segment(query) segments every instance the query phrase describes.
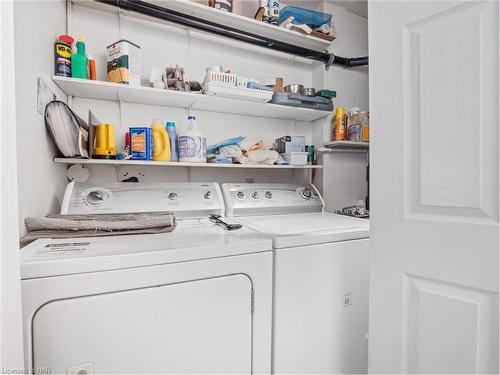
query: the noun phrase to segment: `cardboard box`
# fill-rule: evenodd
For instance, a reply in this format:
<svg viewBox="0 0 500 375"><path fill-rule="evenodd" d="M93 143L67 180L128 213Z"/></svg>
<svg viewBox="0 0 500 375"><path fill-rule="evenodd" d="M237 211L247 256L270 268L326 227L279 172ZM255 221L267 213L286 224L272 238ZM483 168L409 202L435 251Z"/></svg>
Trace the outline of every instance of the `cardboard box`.
<svg viewBox="0 0 500 375"><path fill-rule="evenodd" d="M275 145L276 149L280 154L284 154L292 152L305 152L305 136L284 136L275 140Z"/></svg>
<svg viewBox="0 0 500 375"><path fill-rule="evenodd" d="M290 165L307 165L307 159L308 153L306 152L291 152L283 154L283 156L287 161Z"/></svg>
<svg viewBox="0 0 500 375"><path fill-rule="evenodd" d="M129 128L130 138L130 147L131 159L136 160L152 160L153 156L153 146L152 133L150 128L144 127L139 127L135 128Z"/></svg>

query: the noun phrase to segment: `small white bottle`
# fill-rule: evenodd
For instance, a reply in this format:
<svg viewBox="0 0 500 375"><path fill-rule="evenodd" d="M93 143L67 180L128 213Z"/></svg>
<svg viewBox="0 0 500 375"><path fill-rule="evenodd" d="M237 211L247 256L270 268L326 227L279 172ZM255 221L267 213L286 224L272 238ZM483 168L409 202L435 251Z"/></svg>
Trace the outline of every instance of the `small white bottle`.
<svg viewBox="0 0 500 375"><path fill-rule="evenodd" d="M178 142L179 162L199 162L203 163L207 161L206 151L207 149L205 135L198 128L195 116L188 116L188 124L187 131L179 135Z"/></svg>

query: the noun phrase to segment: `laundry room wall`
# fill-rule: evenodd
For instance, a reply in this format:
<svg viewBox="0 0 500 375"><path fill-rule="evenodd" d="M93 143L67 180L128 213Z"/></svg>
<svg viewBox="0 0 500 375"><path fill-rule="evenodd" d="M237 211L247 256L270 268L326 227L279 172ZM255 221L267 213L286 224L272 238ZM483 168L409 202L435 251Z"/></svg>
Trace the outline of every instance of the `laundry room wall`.
<svg viewBox="0 0 500 375"><path fill-rule="evenodd" d="M312 61L266 50L243 43L171 25L161 24L130 17L123 11L120 16L102 11L74 5L72 10L71 35L85 35L87 52L96 59L98 80L106 80L106 47L119 39L126 39L141 46L142 62L142 84L148 85L151 67L178 65L184 67L189 80L204 81L206 66L221 65L239 75L251 77L283 77L286 83L301 83L310 87L312 78ZM200 127L207 137L208 145L232 137L242 135L257 141L262 139L270 147L275 139L284 135L305 135L307 144L311 142L312 127L317 126L313 123L226 114L203 111L190 111L196 117ZM154 117L176 122L178 132L182 132L186 126L188 112L182 109L139 104L108 102L74 97L73 107L82 118L87 118L89 109L93 111L101 121L117 124L117 146L122 147L124 143L124 134L130 126L148 126ZM207 181L228 182L249 181L262 182L269 181L284 182L296 179L303 180L304 173L288 171L220 170L201 168L165 168L143 167L146 181ZM90 166L91 179L116 179L116 170L112 167L100 167Z"/></svg>
<svg viewBox="0 0 500 375"><path fill-rule="evenodd" d="M43 115L37 111L37 78L41 77L51 88L55 94L61 94L55 85L51 84L50 75L53 74L54 64L53 48L56 36L65 32L66 12L66 2L62 0L52 1L14 1L14 19L15 63L16 67L15 80L16 88L15 92L16 98L18 182L19 216L19 227L21 235L25 233L24 220L25 216L41 216L51 212L57 212L60 208L60 199L66 185L65 166L53 164L52 158L56 151L45 128ZM65 95L60 95L59 99L65 100Z"/></svg>
<svg viewBox="0 0 500 375"><path fill-rule="evenodd" d="M322 178L323 192L327 211L334 211L353 204L360 199L364 199L367 193L366 168L368 161L366 152L330 152L323 154L324 169ZM343 69L335 66L326 71L317 67L314 71L317 80L323 80L325 88L330 88L337 91L337 97L334 102L336 107L342 106L347 110L352 107L358 107L362 110L369 111L368 66L349 69ZM355 57L368 56L368 19L347 11L343 8L334 4L329 0L325 0L323 4L323 11L334 15L335 24L337 32L337 38L329 49L336 55L344 57Z"/></svg>
<svg viewBox="0 0 500 375"><path fill-rule="evenodd" d="M284 77L286 83L299 83L337 90L338 96L336 103L347 107L355 105L368 109L367 71L359 70L354 72L333 67L326 73L322 64L215 36L205 34L171 25L164 25L131 18L125 11L121 16L73 4L70 18L66 19L66 1L62 0L15 2L15 41L17 120L17 141L19 189L19 225L21 234L25 232L23 221L26 216L38 216L58 212L66 184L65 165L54 163L52 159L57 154L43 121L43 117L37 110L37 78L41 77L60 100L66 100L65 96L49 78L53 73L53 45L57 36L66 32L67 20L70 34L77 38L83 34L86 39L87 53L95 58L97 65L97 80L105 80L106 46L122 38L128 39L140 45L142 52L142 84L147 84L152 66L180 65L186 69L188 79L203 81L206 66L221 65L240 75L253 77L274 76ZM325 123L318 121L312 123L197 111L193 111L210 144L232 136L243 135L255 140L263 140L269 147L275 138L285 135L305 135L307 144L313 142L319 147L324 140ZM112 102L74 98L72 106L82 118L87 119L89 109L93 111L101 121L115 124L117 129L117 147L123 147L124 134L130 126L149 125L151 120L158 117L176 122L179 132L186 126L187 111L175 108ZM288 182L309 180L311 171L275 170L226 170L206 168L169 168L143 167L144 181ZM362 163L353 163L360 155L345 155L346 159L335 154L325 157L325 171L316 171L315 182L325 194L328 208L336 208L352 203L353 199L364 195L364 173L359 173ZM347 12L342 8L324 2L324 9L334 14L339 34L331 49L341 56L360 56L366 54L366 19ZM96 181L117 181L122 170L108 166L90 166L90 179ZM351 180L345 180L346 173L352 173ZM309 3L318 9L318 1ZM343 189L336 187L341 182Z"/></svg>

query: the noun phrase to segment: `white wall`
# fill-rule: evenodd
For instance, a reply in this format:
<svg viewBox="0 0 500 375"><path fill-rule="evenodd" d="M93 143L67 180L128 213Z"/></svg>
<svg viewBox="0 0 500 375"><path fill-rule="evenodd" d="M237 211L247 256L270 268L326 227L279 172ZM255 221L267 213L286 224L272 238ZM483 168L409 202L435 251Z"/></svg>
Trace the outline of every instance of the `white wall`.
<svg viewBox="0 0 500 375"><path fill-rule="evenodd" d="M72 34L76 37L81 34L85 36L87 53L92 55L96 60L98 79L106 80L106 46L122 38L127 39L139 45L142 53L142 74L143 85L147 84L152 66L180 65L185 68L189 80L203 81L206 67L213 65L221 65L243 76L282 76L286 83L301 83L310 87L312 80L312 65L310 61L279 53L269 51L242 43L194 31L187 31L176 26L156 24L123 15L120 26L118 15L74 5L72 13ZM209 144L231 137L242 135L257 140L263 139L266 145L271 146L275 139L284 135L305 135L307 144L311 142L312 126L322 126L309 123L265 118L259 118L203 111L192 111L206 135ZM118 103L75 98L73 104L75 111L83 118L87 118L89 108L93 111L101 121L115 124L117 131L117 145L123 147L125 133L130 126L148 126L153 118L157 117L176 122L178 132L182 132L186 127L187 111L180 109L164 107L123 103L121 111ZM234 182L247 180L284 182L303 178L302 172L278 171L257 171L253 170L237 171L224 171L212 169L192 169L188 175L187 169L142 168L146 171L146 179L152 181L201 181ZM91 180L115 179L116 173L112 168L99 168L91 167Z"/></svg>
<svg viewBox="0 0 500 375"><path fill-rule="evenodd" d="M22 235L25 231L23 219L27 216L41 216L51 212L58 212L60 205L59 201L66 182L64 166L54 164L51 159L56 153L45 126L43 116L37 112L36 93L38 76L49 76L53 74L54 64L53 50L55 40L58 35L65 33L65 1L61 0L55 1L15 1L14 6L15 46L14 50L16 66L15 83L16 87L17 129L17 143L19 202L19 227Z"/></svg>
<svg viewBox="0 0 500 375"><path fill-rule="evenodd" d="M21 305L18 229L17 220L17 174L16 151L16 126L15 97L12 93L16 90L14 79L15 64L14 57L11 52L14 47L14 19L13 2L4 0L0 5L0 59L1 63L0 80L0 146L2 151L0 155L0 203L1 207L0 226L0 262L1 286L0 315L1 319L0 330L0 369L19 369L23 368Z"/></svg>
<svg viewBox="0 0 500 375"><path fill-rule="evenodd" d="M368 19L351 13L340 7L336 6L329 2L324 2L324 11L333 15L338 36L329 49L332 52L336 55L344 57L355 57L368 56ZM355 106L365 110L369 110L368 89L368 67L364 66L351 69L331 68L326 72L324 82L326 87L331 87L337 91L336 106L342 106L347 109Z"/></svg>
<svg viewBox="0 0 500 375"><path fill-rule="evenodd" d="M335 152L324 154L323 193L327 210L332 211L354 204L357 200L365 198L367 185L365 178L366 174L365 170L367 162L367 153L355 153ZM347 109L355 106L363 110L369 111L368 92L368 67L362 67L347 69L331 67L328 71L316 69L315 75L322 75L324 87L336 90L337 96L334 102L336 107L341 106ZM337 38L329 49L336 55L346 57L359 57L368 55L368 19L349 12L329 2L324 2L324 11L328 13L333 14L337 31Z"/></svg>

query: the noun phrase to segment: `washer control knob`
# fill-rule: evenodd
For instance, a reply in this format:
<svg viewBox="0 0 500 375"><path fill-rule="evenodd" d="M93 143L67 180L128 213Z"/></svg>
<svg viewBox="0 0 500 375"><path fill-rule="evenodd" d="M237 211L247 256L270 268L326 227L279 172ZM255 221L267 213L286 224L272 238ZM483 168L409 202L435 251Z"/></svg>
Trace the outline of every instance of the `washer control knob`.
<svg viewBox="0 0 500 375"><path fill-rule="evenodd" d="M94 190L89 192L85 198L86 202L91 205L93 206L97 206L102 204L103 202L104 204L105 197L102 191L96 190Z"/></svg>
<svg viewBox="0 0 500 375"><path fill-rule="evenodd" d="M255 191L251 194L252 198L257 199L258 199L259 195L257 191Z"/></svg>
<svg viewBox="0 0 500 375"><path fill-rule="evenodd" d="M236 197L241 200L243 199L245 195L244 192L240 191L239 190L236 194Z"/></svg>
<svg viewBox="0 0 500 375"><path fill-rule="evenodd" d="M306 200L308 200L312 198L312 193L310 189L306 188L301 191L301 193L302 197Z"/></svg>
<svg viewBox="0 0 500 375"><path fill-rule="evenodd" d="M271 197L273 196L271 191L266 191L265 193L265 197L269 199L273 198Z"/></svg>
<svg viewBox="0 0 500 375"><path fill-rule="evenodd" d="M170 200L174 200L177 199L178 195L177 193L173 192L169 194L168 197Z"/></svg>
<svg viewBox="0 0 500 375"><path fill-rule="evenodd" d="M204 193L204 198L208 200L210 200L212 197L212 192L210 191L208 191Z"/></svg>

